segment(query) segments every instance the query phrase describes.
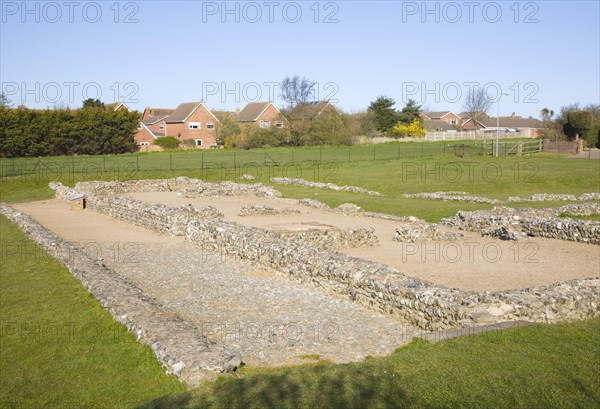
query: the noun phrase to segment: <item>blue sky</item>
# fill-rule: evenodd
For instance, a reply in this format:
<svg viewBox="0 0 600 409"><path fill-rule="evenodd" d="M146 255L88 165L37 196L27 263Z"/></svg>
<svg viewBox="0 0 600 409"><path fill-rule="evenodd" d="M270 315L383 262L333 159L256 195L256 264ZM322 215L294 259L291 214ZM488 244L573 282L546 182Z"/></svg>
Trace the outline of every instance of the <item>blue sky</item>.
<svg viewBox="0 0 600 409"><path fill-rule="evenodd" d="M181 102L203 100L209 108L232 110L249 102L272 99L281 104L278 84L284 77L298 74L318 82L318 98L331 98L346 112L364 110L379 94L395 98L399 109L409 97L431 110L461 111L468 88L480 84L493 96L500 91L512 94L501 98L500 115L538 116L543 106L556 110L573 102L600 103L600 7L598 1L540 1L534 2L498 1L417 2L395 1L258 1L254 2L158 1L85 1L27 2L2 0L0 83L13 104L39 108L66 105L78 108L85 97L100 97L105 103L123 99L134 109L142 110L147 106L173 108Z"/></svg>

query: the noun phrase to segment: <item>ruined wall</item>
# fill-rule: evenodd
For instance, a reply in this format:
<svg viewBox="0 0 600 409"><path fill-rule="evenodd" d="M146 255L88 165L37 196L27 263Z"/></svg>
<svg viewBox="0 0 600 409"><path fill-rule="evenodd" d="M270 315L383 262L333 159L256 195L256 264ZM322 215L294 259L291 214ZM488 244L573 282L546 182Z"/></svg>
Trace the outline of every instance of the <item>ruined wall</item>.
<svg viewBox="0 0 600 409"><path fill-rule="evenodd" d="M209 250L220 252L227 256L251 261L338 294L345 294L355 301L376 310L391 314L427 330L437 330L503 321L555 322L596 316L600 313L599 302L600 279L578 279L535 288L494 292L479 292L451 289L408 276L389 266L341 254L312 242L237 224L232 222L201 217L189 209L154 205L124 197L97 197L83 190L69 190L58 184L53 184L58 196L63 198L65 193L84 193L92 209L160 232L185 235L187 239ZM488 226L486 221L476 221L474 225ZM235 189L234 184L229 184L228 189Z"/></svg>

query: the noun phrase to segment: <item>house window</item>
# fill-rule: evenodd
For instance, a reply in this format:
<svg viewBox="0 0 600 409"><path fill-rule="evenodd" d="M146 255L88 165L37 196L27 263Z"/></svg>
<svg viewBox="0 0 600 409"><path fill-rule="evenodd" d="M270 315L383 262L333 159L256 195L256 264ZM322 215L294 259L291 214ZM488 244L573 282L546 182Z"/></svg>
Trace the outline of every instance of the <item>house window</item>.
<svg viewBox="0 0 600 409"><path fill-rule="evenodd" d="M195 139L195 146L202 146L202 139Z"/></svg>
<svg viewBox="0 0 600 409"><path fill-rule="evenodd" d="M260 123L260 128L270 128L270 121L265 121L261 120Z"/></svg>
<svg viewBox="0 0 600 409"><path fill-rule="evenodd" d="M140 145L143 146L148 146L150 145L149 142L140 142Z"/></svg>
<svg viewBox="0 0 600 409"><path fill-rule="evenodd" d="M283 123L282 121L278 121L275 123L275 127L278 128L283 128Z"/></svg>
<svg viewBox="0 0 600 409"><path fill-rule="evenodd" d="M200 124L201 126L200 122L190 122L189 125L189 129L200 129Z"/></svg>
<svg viewBox="0 0 600 409"><path fill-rule="evenodd" d="M160 125L159 128L160 130L164 130L165 128L165 126L164 125Z"/></svg>
<svg viewBox="0 0 600 409"><path fill-rule="evenodd" d="M450 123L453 125L456 125L457 122L456 119L451 119Z"/></svg>
<svg viewBox="0 0 600 409"><path fill-rule="evenodd" d="M206 125L206 129L209 130L215 129L214 128L214 123L210 122L209 121Z"/></svg>

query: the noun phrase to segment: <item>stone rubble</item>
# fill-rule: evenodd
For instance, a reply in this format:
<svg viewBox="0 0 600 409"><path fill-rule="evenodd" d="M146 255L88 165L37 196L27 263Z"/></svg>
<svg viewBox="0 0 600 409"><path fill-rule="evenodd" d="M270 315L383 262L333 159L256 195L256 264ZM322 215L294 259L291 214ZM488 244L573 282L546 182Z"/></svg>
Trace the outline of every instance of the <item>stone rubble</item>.
<svg viewBox="0 0 600 409"><path fill-rule="evenodd" d="M376 196L384 196L381 193L354 186L342 186L332 183L316 182L312 182L304 179L298 178L275 177L269 180L273 183L288 185L294 185L317 188L334 190L339 191L346 191Z"/></svg>
<svg viewBox="0 0 600 409"><path fill-rule="evenodd" d="M449 191L447 192L416 193L414 194L402 194L401 197L408 198L434 199L438 200L451 201L457 201L473 203L486 203L497 204L502 202L496 199L491 199L483 197L471 196L466 192L456 191Z"/></svg>
<svg viewBox="0 0 600 409"><path fill-rule="evenodd" d="M344 203L335 208L335 212L341 213L345 215L350 215L362 213L362 209L358 206L351 203Z"/></svg>

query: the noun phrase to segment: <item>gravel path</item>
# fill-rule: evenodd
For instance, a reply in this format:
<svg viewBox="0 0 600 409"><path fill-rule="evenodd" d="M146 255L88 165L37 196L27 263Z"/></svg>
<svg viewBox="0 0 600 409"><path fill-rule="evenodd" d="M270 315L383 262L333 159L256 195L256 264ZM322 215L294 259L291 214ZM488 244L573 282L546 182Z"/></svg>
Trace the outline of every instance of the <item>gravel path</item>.
<svg viewBox="0 0 600 409"><path fill-rule="evenodd" d="M177 314L208 336L220 339L240 352L248 365L279 365L306 362L307 355L317 355L335 362L359 361L366 356L387 354L412 340L420 331L416 328L353 303L344 296L330 295L281 275L266 271L262 267L245 262L223 258L218 254L203 252L200 248L177 237L166 236L90 211L70 211L62 202L52 200L15 206L63 238L76 243L92 256L102 256L105 265L130 279L147 294L162 303L167 311Z"/></svg>

